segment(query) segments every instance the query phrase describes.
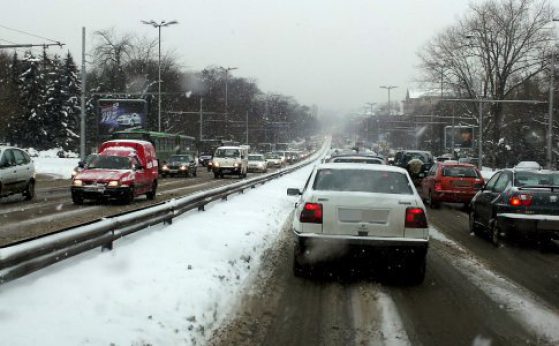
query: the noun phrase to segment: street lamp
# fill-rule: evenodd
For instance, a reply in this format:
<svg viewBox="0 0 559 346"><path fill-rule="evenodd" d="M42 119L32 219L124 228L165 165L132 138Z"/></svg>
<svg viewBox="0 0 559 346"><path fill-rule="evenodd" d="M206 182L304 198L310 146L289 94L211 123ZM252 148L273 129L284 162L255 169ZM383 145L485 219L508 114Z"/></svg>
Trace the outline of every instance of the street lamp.
<svg viewBox="0 0 559 346"><path fill-rule="evenodd" d="M225 74L225 134L227 137L228 133L228 75L229 71L235 70L239 68L237 67L227 67L227 68L220 66L219 68L223 70L224 70Z"/></svg>
<svg viewBox="0 0 559 346"><path fill-rule="evenodd" d="M147 21L142 20L141 22L144 24L153 26L153 27L158 29L158 131L161 132L161 28L175 24L178 24L178 21L174 20L167 22L163 20L159 22L159 23L153 20Z"/></svg>
<svg viewBox="0 0 559 346"><path fill-rule="evenodd" d="M391 115L390 95L391 88L392 89L394 89L398 87L399 86L380 86L380 88L385 89L387 90L388 94L388 115Z"/></svg>
<svg viewBox="0 0 559 346"><path fill-rule="evenodd" d="M555 41L553 36L552 39L551 55L550 70L550 76L549 99L548 129L547 140L547 163L548 169L553 169L553 153L552 155L553 147L553 115L555 83L554 79L555 69ZM550 19L554 29L554 22L559 21L559 19ZM551 34L554 36L554 33Z"/></svg>

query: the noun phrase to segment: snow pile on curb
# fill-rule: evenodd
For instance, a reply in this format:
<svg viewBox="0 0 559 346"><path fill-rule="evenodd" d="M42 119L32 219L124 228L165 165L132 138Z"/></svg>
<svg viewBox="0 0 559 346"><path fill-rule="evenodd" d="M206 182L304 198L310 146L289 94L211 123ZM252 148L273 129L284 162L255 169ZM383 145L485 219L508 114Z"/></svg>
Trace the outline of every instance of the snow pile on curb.
<svg viewBox="0 0 559 346"><path fill-rule="evenodd" d="M111 344L121 345L142 344L166 345L203 343L227 316L251 276L257 269L260 257L275 241L294 204L294 198L286 196L286 187L302 187L312 168L308 166L241 195L232 196L228 202L209 205L206 212L191 212L175 220L173 224L167 227L159 226L120 240L111 252L91 251L83 255L0 287L0 334L4 343L11 345L40 344L44 345Z"/></svg>

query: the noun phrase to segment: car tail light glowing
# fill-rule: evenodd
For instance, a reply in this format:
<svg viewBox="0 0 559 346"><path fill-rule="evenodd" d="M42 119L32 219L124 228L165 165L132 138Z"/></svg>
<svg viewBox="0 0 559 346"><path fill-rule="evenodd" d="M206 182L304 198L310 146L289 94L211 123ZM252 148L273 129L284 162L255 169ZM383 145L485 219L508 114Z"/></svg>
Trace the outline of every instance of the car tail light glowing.
<svg viewBox="0 0 559 346"><path fill-rule="evenodd" d="M316 203L306 203L301 213L300 218L300 222L307 223L315 223L322 224L323 216L322 204Z"/></svg>
<svg viewBox="0 0 559 346"><path fill-rule="evenodd" d="M527 194L519 194L517 195L513 195L509 200L509 204L512 206L518 207L523 206L528 207L532 205L532 196Z"/></svg>
<svg viewBox="0 0 559 346"><path fill-rule="evenodd" d="M434 185L434 189L437 191L441 191L442 189L442 185L440 181L436 181Z"/></svg>
<svg viewBox="0 0 559 346"><path fill-rule="evenodd" d="M405 225L406 228L426 228L428 227L426 218L424 210L421 208L411 207L406 208Z"/></svg>

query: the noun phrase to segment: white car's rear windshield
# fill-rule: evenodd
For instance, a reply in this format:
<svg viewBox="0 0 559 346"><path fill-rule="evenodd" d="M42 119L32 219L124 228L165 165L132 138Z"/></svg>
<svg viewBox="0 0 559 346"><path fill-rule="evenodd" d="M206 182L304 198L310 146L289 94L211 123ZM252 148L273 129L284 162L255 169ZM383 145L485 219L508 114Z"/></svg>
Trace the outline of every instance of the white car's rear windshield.
<svg viewBox="0 0 559 346"><path fill-rule="evenodd" d="M400 194L414 194L408 179L403 173L396 172L355 169L321 169L317 171L313 186L313 190L330 191L366 192L373 193Z"/></svg>

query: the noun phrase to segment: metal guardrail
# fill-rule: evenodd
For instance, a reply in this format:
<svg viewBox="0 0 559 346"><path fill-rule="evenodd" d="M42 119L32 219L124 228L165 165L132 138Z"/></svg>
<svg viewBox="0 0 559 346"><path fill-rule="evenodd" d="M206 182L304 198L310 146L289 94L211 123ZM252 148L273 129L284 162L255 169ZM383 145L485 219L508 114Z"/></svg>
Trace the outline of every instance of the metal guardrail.
<svg viewBox="0 0 559 346"><path fill-rule="evenodd" d="M275 172L244 180L232 184L199 192L142 209L116 215L79 226L73 227L57 233L44 236L5 247L0 248L0 284L6 283L63 260L97 247L108 250L113 249L113 243L120 238L157 224L162 223L171 224L174 218L188 211L196 209L203 211L206 205L217 200L226 199L230 195L238 193L290 173L315 161L323 154L327 147L326 145L308 159Z"/></svg>

